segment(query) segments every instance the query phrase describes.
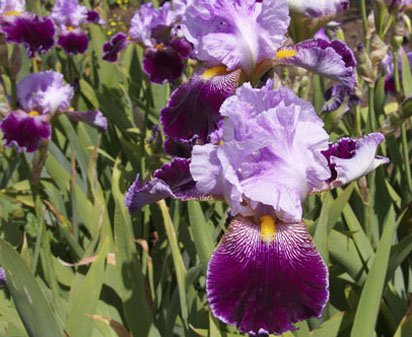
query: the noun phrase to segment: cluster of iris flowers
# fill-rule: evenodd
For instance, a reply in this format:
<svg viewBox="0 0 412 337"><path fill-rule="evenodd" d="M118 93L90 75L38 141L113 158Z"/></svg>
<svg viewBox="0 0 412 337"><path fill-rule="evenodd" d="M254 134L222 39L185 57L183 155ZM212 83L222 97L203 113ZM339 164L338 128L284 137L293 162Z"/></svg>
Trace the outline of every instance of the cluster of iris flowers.
<svg viewBox="0 0 412 337"><path fill-rule="evenodd" d="M81 6L77 0L56 0L50 16L41 17L35 14L26 11L26 7L25 0L2 0L0 3L0 33L4 34L7 42L19 44L23 44L26 48L29 57L33 57L37 54L48 52L56 43L69 54L73 54L84 53L88 46L89 39L82 26L89 23L102 23L99 14L93 10L88 10L85 6Z"/></svg>
<svg viewBox="0 0 412 337"><path fill-rule="evenodd" d="M324 23L335 14L348 8L348 1L226 0L194 0L169 2L157 9L148 4L141 7L133 16L129 35L119 33L104 45L106 60L115 61L119 52L132 42L137 42L145 48L143 67L149 78L159 83L174 81L183 70L181 61L186 57L196 60L199 66L194 75L174 90L166 106L159 114L166 140L164 150L174 158L153 173L153 179L142 184L138 175L125 196L125 203L131 213L145 205L167 197L185 200L224 199L228 203L230 224L209 262L206 285L209 304L214 316L252 336L265 336L271 333L279 334L294 329L294 323L313 317L320 317L328 300L328 270L320 254L316 250L303 220L302 205L307 195L338 187L357 179L389 160L374 154L384 138L381 133L372 133L359 139L343 138L335 143L329 143L329 136L311 104L298 97L293 91L274 82L268 75L278 65L296 66L313 71L338 83L339 91L350 94L356 86L355 72L356 62L351 49L343 41L318 38L297 41L294 45L287 36L291 16L309 17ZM182 54L174 45L175 41L190 43L188 54Z"/></svg>
<svg viewBox="0 0 412 337"><path fill-rule="evenodd" d="M252 336L282 333L293 329L296 322L321 315L328 300L328 271L303 222L302 205L307 195L338 187L359 178L388 161L385 157L375 156L376 149L385 138L379 133L372 133L359 139L343 138L335 143L329 143L329 136L311 104L300 98L292 91L270 78L274 68L282 65L305 68L338 83L330 92L350 95L356 86L354 54L344 42L323 36L306 39L293 35L291 16L295 24L311 22L306 33L310 35L337 14L348 9L349 0L318 1L284 0L175 0L155 9L151 3L143 4L133 16L128 34L118 33L103 45L103 59L114 63L122 50L132 43L139 43L144 49L143 68L149 80L156 83L175 82L185 73L186 59L196 60L198 67L191 78L178 86L160 113L160 120L165 137L164 149L173 159L155 172L152 180L141 184L139 175L124 197L130 213L145 205L167 197L184 200L225 199L230 207L230 225L209 262L207 273L207 296L212 313L222 321ZM32 152L51 137L50 119L62 113L77 121L83 121L102 130L107 129L107 121L99 111L77 112L69 105L74 91L57 72L48 71L30 75L17 84L17 108L9 113L0 124L6 145ZM29 57L48 51L54 44L57 31L57 44L70 54L83 53L87 49L88 38L83 28L84 24L101 22L97 13L79 5L78 0L56 1L50 18L25 12L24 1L15 1L0 1L0 30L8 42L25 44ZM4 271L0 268L0 287L5 281Z"/></svg>

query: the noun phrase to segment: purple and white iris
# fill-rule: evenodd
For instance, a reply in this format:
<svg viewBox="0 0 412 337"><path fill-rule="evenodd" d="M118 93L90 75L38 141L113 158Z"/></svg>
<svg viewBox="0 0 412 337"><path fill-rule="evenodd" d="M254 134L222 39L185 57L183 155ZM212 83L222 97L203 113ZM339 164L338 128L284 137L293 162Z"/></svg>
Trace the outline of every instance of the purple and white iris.
<svg viewBox="0 0 412 337"><path fill-rule="evenodd" d="M143 69L149 77L149 80L155 83L162 83L174 81L182 75L184 67L184 60L190 56L192 48L189 42L184 39L180 30L179 22L186 7L186 2L182 1L173 1L173 10L170 3L166 2L158 9L153 7L151 3L143 4L134 14L131 21L131 25L128 36L121 32L116 34L107 42L103 46L103 58L107 61L114 62L117 60L118 54L132 42L138 43L145 49L143 63Z"/></svg>
<svg viewBox="0 0 412 337"><path fill-rule="evenodd" d="M100 23L101 21L97 12L95 11L89 10L84 6L79 5L78 0L56 0L52 12L51 17L58 28L58 37L57 44L65 50L69 54L74 54L83 53L87 50L89 39L86 32L80 26L86 23Z"/></svg>
<svg viewBox="0 0 412 337"><path fill-rule="evenodd" d="M20 151L35 152L39 146L41 141L46 141L51 139L51 126L50 121L53 117L63 113L75 121L82 121L101 130L107 130L107 120L99 110L80 112L74 110L69 106L74 93L73 88L69 85L64 83L62 74L52 71L46 71L27 76L17 84L17 96L19 108L8 113L4 119L0 122L0 128L3 133L4 141L7 146L14 146Z"/></svg>
<svg viewBox="0 0 412 337"><path fill-rule="evenodd" d="M395 83L394 72L394 56L392 51L388 53L382 61L381 65L386 75L385 78L385 90L391 94L391 95L396 96L397 92ZM399 49L398 54L398 67L399 71L398 75L400 80L402 79L402 54L403 49ZM405 51L406 56L411 67L412 67L412 51L406 50Z"/></svg>
<svg viewBox="0 0 412 337"><path fill-rule="evenodd" d="M313 18L324 16L334 15L349 9L350 1L348 0L287 0L288 2L291 13L295 13Z"/></svg>
<svg viewBox="0 0 412 337"><path fill-rule="evenodd" d="M34 57L36 53L45 53L53 47L54 41L55 28L52 20L48 17L40 17L34 14L25 11L25 0L2 0L0 3L0 31L5 37L7 42L10 42L18 44L23 44L26 48L29 57Z"/></svg>
<svg viewBox="0 0 412 337"><path fill-rule="evenodd" d="M219 110L224 119L210 144L194 145L191 159L176 158L156 172L153 180L142 186L138 177L127 193L125 200L130 212L148 203L167 197L182 199L224 198L228 202L232 219L227 232L210 260L207 275L207 291L209 303L214 315L227 324L236 325L240 331L254 335L274 333L279 334L294 328L293 323L315 316L319 318L328 299L328 271L320 255L315 249L309 234L302 220L302 205L307 195L343 185L359 178L383 164L388 163L388 158L375 156L376 149L384 139L383 134L373 133L357 140L345 138L334 144L328 142L329 137L311 104L297 97L291 90L284 88L274 91L272 81L268 81L262 89L254 89L248 82L237 89L236 94L226 99Z"/></svg>

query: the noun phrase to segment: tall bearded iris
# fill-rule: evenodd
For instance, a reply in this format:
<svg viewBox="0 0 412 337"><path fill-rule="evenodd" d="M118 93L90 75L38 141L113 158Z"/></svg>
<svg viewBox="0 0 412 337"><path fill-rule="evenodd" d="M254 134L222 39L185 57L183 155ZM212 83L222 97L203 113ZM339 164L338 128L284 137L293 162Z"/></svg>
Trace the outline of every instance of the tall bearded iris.
<svg viewBox="0 0 412 337"><path fill-rule="evenodd" d="M26 48L29 57L34 57L36 53L43 53L51 49L54 44L54 36L55 30L53 22L49 17L40 17L32 13L25 12L25 0L0 0L0 32L5 35L6 41L18 44L23 44Z"/></svg>
<svg viewBox="0 0 412 337"><path fill-rule="evenodd" d="M28 152L32 152L36 151L42 141L50 140L51 136L51 126L50 122L53 117L64 113L70 118L76 121L82 121L104 131L107 127L107 122L105 118L99 110L82 112L76 111L69 106L74 94L73 88L69 85L64 83L62 74L51 71L46 71L27 76L17 84L17 97L19 106L17 110L9 112L6 116L0 123L0 128L3 134L5 144L9 146L16 146L19 151L25 150Z"/></svg>
<svg viewBox="0 0 412 337"><path fill-rule="evenodd" d="M254 89L247 82L222 104L220 114L225 117L220 131L212 143L194 146L191 159L177 158L154 173L154 179L142 186L138 180L131 186L125 198L126 204L131 211L146 204L168 196L181 199L224 198L230 206L231 222L227 231L209 262L207 273L207 294L211 310L223 322L237 326L240 331L254 335L274 333L279 334L294 328L293 323L315 316L319 318L328 299L328 271L320 255L315 249L306 227L302 220L302 205L307 195L345 184L362 176L380 165L388 162L387 158L375 157L376 148L383 140L383 136L376 132L357 140L344 138L335 144L330 144L322 122L310 104L300 99L289 89L272 90L273 82L269 81L262 89Z"/></svg>
<svg viewBox="0 0 412 337"><path fill-rule="evenodd" d="M184 60L189 57L192 49L191 45L182 36L179 25L182 14L186 8L186 0L173 1L173 9L169 2L165 2L159 9L153 7L150 2L142 5L135 13L132 18L128 36L122 32L115 35L107 42L103 46L103 59L107 61L114 62L117 60L118 54L132 42L138 43L145 49L143 63L143 69L149 77L149 80L155 83L161 83L173 81L177 79L182 75L184 67Z"/></svg>
<svg viewBox="0 0 412 337"><path fill-rule="evenodd" d="M182 30L186 39L194 46L192 56L200 62L200 69L190 81L178 87L172 95L166 107L161 112L161 120L168 142L184 144L199 142L207 142L211 132L215 131L222 117L218 113L220 105L224 99L234 94L235 88L245 81L259 82L263 75L277 65L286 65L302 67L313 71L339 82L351 91L355 85L355 60L352 52L341 40L329 41L322 39L307 40L294 45L286 45L286 34L289 22L288 5L286 0L241 1L237 0L194 0L187 8L182 21ZM206 122L192 124L182 121L201 120ZM207 93L208 101L214 104L204 104L205 93Z"/></svg>

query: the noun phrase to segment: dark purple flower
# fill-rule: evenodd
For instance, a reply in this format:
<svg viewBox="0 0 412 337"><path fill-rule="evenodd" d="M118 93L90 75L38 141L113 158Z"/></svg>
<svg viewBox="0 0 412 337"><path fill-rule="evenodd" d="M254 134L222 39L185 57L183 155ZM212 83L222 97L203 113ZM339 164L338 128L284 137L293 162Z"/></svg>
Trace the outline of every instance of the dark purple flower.
<svg viewBox="0 0 412 337"><path fill-rule="evenodd" d="M184 66L184 61L180 54L170 47L161 47L159 48L147 48L144 53L143 64L143 69L148 76L150 81L154 83L162 84L168 82L172 82L180 77L183 72Z"/></svg>
<svg viewBox="0 0 412 337"><path fill-rule="evenodd" d="M125 34L120 32L120 33L115 34L110 40L104 43L103 48L103 59L106 61L112 62L116 62L118 58L119 53L127 47L127 46L130 42Z"/></svg>
<svg viewBox="0 0 412 337"><path fill-rule="evenodd" d="M9 113L7 115L0 123L0 128L3 133L3 138L6 146L15 146L19 152L25 150L28 152L32 152L36 151L39 145L42 140L50 140L51 134L51 127L48 115L39 115L35 112L27 113L21 110L17 110Z"/></svg>
<svg viewBox="0 0 412 337"><path fill-rule="evenodd" d="M97 24L101 22L101 20L100 16L98 12L94 10L88 10L87 13L87 19L86 19L88 23L93 23Z"/></svg>
<svg viewBox="0 0 412 337"><path fill-rule="evenodd" d="M57 44L65 50L67 54L77 54L81 53L82 54L87 50L89 39L86 33L78 28L74 28L70 27L68 28L63 28L59 35L58 39Z"/></svg>
<svg viewBox="0 0 412 337"><path fill-rule="evenodd" d="M0 288L4 288L6 284L6 274L4 269L0 267Z"/></svg>
<svg viewBox="0 0 412 337"><path fill-rule="evenodd" d="M302 222L290 224L279 221L275 223L271 217L265 216L258 220L236 216L231 222L228 229L221 242L213 254L208 266L206 286L210 308L216 317L227 324L236 325L241 332L257 334L264 332L279 334L289 330L294 330L292 323L321 315L328 299L328 272L320 254L316 251L306 227Z"/></svg>
<svg viewBox="0 0 412 337"><path fill-rule="evenodd" d="M168 154L174 157L189 158L191 157L192 148L194 144L193 143L192 141L176 140L172 138L168 137L166 137L166 139L163 145L164 151Z"/></svg>
<svg viewBox="0 0 412 337"><path fill-rule="evenodd" d="M344 112L348 112L349 108L358 105L360 102L360 98L349 88L340 84L337 84L328 89L325 93L324 96L326 102L322 108L322 112L326 113L329 112L334 111L341 107L345 104L345 108Z"/></svg>
<svg viewBox="0 0 412 337"><path fill-rule="evenodd" d="M169 197L177 198L182 200L197 199L202 199L207 197L196 189L195 183L190 174L189 168L190 160L181 158L176 158L170 163L164 165L154 173L154 178L142 186L140 182L140 178L138 174L135 181L131 186L125 196L125 204L131 213L147 204L153 203L164 198Z"/></svg>
<svg viewBox="0 0 412 337"><path fill-rule="evenodd" d="M54 44L54 39L55 29L53 21L47 17L43 18L31 13L14 13L10 15L3 16L0 22L0 30L5 35L7 42L10 42L18 44L23 44L26 48L29 57L34 57L36 53L42 53L46 52L52 48Z"/></svg>
<svg viewBox="0 0 412 337"><path fill-rule="evenodd" d="M218 123L222 118L219 113L219 109L224 100L229 96L233 95L239 83L240 71L229 73L222 67L208 69L200 76L193 77L190 81L179 86L172 94L166 106L160 113L160 120L165 134L169 137L178 140L192 141L194 137L202 143L208 142L208 137L212 132L216 130Z"/></svg>

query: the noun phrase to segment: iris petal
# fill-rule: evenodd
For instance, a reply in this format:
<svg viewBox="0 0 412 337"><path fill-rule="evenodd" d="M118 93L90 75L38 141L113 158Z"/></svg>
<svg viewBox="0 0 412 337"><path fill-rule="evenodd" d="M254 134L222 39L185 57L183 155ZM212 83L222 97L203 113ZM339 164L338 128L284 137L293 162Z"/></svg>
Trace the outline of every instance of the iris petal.
<svg viewBox="0 0 412 337"><path fill-rule="evenodd" d="M87 49L89 41L87 34L80 29L70 30L64 29L59 36L58 41L58 45L62 47L68 54L83 54Z"/></svg>
<svg viewBox="0 0 412 337"><path fill-rule="evenodd" d="M262 240L260 226L249 219L237 216L232 221L228 230L209 262L207 277L207 291L210 307L215 316L227 324L236 325L240 331L248 333L258 334L263 331L278 334L295 329L294 323L314 316L319 318L328 299L328 271L320 255L315 249L304 223L289 224L281 223L276 224L274 238L271 242Z"/></svg>

